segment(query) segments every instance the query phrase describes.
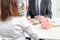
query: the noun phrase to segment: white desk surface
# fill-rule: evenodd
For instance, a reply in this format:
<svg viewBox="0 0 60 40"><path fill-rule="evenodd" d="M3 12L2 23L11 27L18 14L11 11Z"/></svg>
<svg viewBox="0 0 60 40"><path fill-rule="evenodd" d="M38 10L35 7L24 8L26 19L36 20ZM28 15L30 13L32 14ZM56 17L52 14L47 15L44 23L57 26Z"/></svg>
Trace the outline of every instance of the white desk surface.
<svg viewBox="0 0 60 40"><path fill-rule="evenodd" d="M40 38L47 39L60 39L60 27L52 28L47 30L43 29L42 29L37 25L36 25L32 28L34 28L33 31L38 34ZM28 37L27 33L26 36Z"/></svg>
<svg viewBox="0 0 60 40"><path fill-rule="evenodd" d="M34 28L33 31L38 34L40 38L45 39L60 39L60 27L53 28L47 29L49 30L42 29L40 25L36 25L32 27ZM25 34L26 37L29 37L27 36L29 35Z"/></svg>

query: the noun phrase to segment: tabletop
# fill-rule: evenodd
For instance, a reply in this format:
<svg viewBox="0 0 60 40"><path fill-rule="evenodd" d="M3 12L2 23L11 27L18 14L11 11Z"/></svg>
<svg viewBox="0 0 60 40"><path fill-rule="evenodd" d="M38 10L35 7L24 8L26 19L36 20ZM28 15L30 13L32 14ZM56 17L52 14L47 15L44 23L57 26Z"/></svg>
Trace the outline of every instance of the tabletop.
<svg viewBox="0 0 60 40"><path fill-rule="evenodd" d="M39 35L40 38L42 38L42 39L60 39L60 26L54 27L48 29L42 29L41 25L40 24L34 25L31 27L34 28L33 31ZM25 35L26 37L30 37L25 33ZM54 22L56 21L57 22L58 20L55 20L55 19L53 20ZM54 20L55 20L55 21Z"/></svg>

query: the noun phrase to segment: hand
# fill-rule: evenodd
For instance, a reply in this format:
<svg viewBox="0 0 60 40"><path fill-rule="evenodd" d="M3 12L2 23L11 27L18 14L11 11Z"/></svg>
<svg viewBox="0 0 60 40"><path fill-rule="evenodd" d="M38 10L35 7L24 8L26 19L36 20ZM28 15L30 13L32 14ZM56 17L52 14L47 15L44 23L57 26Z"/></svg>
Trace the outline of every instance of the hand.
<svg viewBox="0 0 60 40"><path fill-rule="evenodd" d="M41 20L45 17L43 16L36 16L35 17L37 20Z"/></svg>
<svg viewBox="0 0 60 40"><path fill-rule="evenodd" d="M46 29L51 28L52 24L52 22L50 18L45 18L41 20L41 25L43 29Z"/></svg>
<svg viewBox="0 0 60 40"><path fill-rule="evenodd" d="M29 20L31 20L31 17L29 16L26 18Z"/></svg>
<svg viewBox="0 0 60 40"><path fill-rule="evenodd" d="M29 15L27 18L27 19L29 22L30 23L34 22L33 21Z"/></svg>

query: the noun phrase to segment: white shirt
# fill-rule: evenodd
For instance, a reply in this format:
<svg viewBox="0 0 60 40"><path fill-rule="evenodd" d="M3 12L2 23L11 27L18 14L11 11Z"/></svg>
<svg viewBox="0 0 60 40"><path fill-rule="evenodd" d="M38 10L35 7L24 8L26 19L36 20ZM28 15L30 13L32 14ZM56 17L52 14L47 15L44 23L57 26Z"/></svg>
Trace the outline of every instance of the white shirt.
<svg viewBox="0 0 60 40"><path fill-rule="evenodd" d="M39 10L39 14L40 12L40 8L41 0L38 0ZM36 0L35 4L36 3L37 6L37 0Z"/></svg>
<svg viewBox="0 0 60 40"><path fill-rule="evenodd" d="M38 36L34 33L33 33L31 28L32 26L31 25L25 17L12 17L11 19L4 22L0 21L0 34L3 40L26 40L25 37L24 32L27 32L31 37L32 38L35 40L38 40Z"/></svg>

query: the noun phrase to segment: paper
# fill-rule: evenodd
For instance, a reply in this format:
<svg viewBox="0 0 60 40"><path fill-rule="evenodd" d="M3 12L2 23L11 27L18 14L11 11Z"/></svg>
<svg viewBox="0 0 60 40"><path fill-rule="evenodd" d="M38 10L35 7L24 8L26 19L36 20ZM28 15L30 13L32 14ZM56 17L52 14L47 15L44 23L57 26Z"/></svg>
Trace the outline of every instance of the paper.
<svg viewBox="0 0 60 40"><path fill-rule="evenodd" d="M57 25L60 26L60 19L58 18L52 18L52 22Z"/></svg>

